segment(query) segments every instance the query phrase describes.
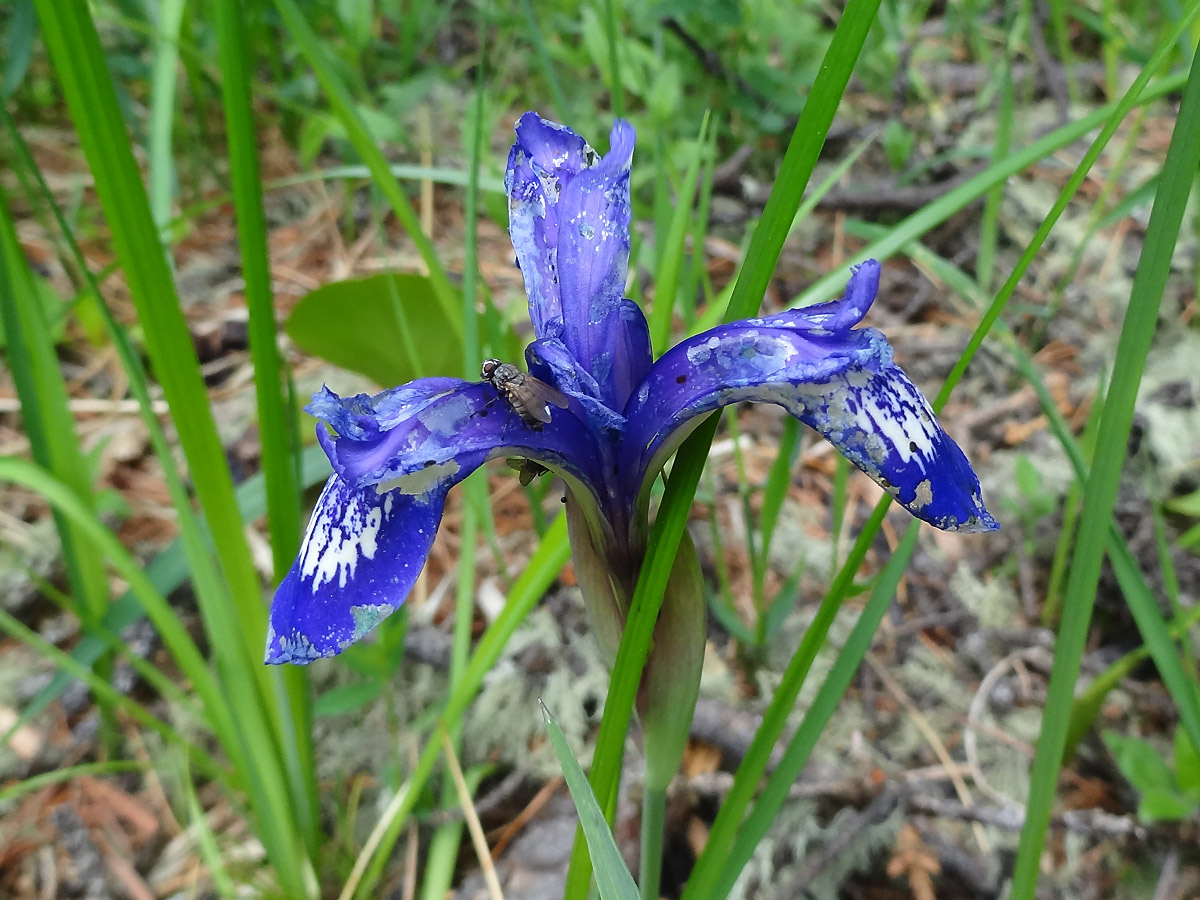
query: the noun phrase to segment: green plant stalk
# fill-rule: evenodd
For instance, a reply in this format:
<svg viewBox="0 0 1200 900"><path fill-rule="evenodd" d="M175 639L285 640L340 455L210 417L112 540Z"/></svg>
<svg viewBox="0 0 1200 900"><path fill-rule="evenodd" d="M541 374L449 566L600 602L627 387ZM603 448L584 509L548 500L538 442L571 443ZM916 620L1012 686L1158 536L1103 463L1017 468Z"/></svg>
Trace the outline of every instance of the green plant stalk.
<svg viewBox="0 0 1200 900"><path fill-rule="evenodd" d="M486 471L476 471L460 487L464 498L456 590L455 615L448 688L452 694L461 682L470 654L471 621L474 615L477 535L479 518L488 507ZM473 380L478 377L476 365L481 356L479 349L478 318L476 313L477 259L478 171L482 151L484 80L485 65L477 66L473 111L474 129L471 150L470 180L465 200L464 270L461 313L463 325L464 379ZM421 896L426 900L440 900L450 891L463 832L462 821L455 821L439 826L429 845ZM458 803L456 786L450 777L442 783L441 804L443 809L453 809ZM442 732L454 753L458 753L461 741L461 722ZM479 15L480 54L483 58L486 47L486 11L481 9Z"/></svg>
<svg viewBox="0 0 1200 900"><path fill-rule="evenodd" d="M136 400L155 455L159 460L173 505L177 513L180 532L179 544L186 559L187 573L201 602L201 611L220 608L220 593L225 590L206 542L204 526L196 515L151 401L146 374L123 326L117 322L104 304L97 302L97 307L129 380L130 390ZM27 169L37 179L37 190L55 217L79 273L93 296L99 298L99 287L89 269L62 213L35 165L26 145L6 111L0 106L0 113L11 136L21 164L16 170L21 177ZM243 503L241 495L263 476L255 475L238 491L239 513L246 521L260 516L265 509ZM128 599L137 599L130 591L107 611L104 622L112 631L120 631L130 620L117 621L114 616ZM52 685L29 705L38 710L44 704ZM73 654L79 658L91 640L85 637ZM99 657L98 652L88 655L89 664ZM183 581L181 570L172 587ZM318 452L318 456L327 470L323 454Z"/></svg>
<svg viewBox="0 0 1200 900"><path fill-rule="evenodd" d="M68 403L68 394L44 312L10 214L7 197L0 188L0 314L7 338L6 359L22 409L22 420L35 460L69 487L86 509L95 510L90 468L82 450ZM81 535L76 526L55 509L54 518L73 598L72 607L86 631L98 624L106 612L109 596L103 558ZM120 733L110 704L99 702L102 718L104 745L110 754L116 751ZM98 660L97 671L106 680L112 677L112 657L107 655Z"/></svg>
<svg viewBox="0 0 1200 900"><path fill-rule="evenodd" d="M681 900L718 897L715 887L743 823L743 816L769 763L772 751L783 732L805 679L845 598L853 587L854 576L863 562L890 504L890 497L884 497L876 506L849 552L845 562L832 583L782 677L778 688L735 775L733 783L711 828L707 843L696 862ZM907 564L907 557L898 552L893 556L898 565Z"/></svg>
<svg viewBox="0 0 1200 900"><path fill-rule="evenodd" d="M170 222L175 171L172 156L172 128L176 88L176 72L179 59L178 46L182 19L185 6L184 0L162 0L158 3L153 66L151 74L151 94L148 156L149 160L150 204L154 220L161 230Z"/></svg>
<svg viewBox="0 0 1200 900"><path fill-rule="evenodd" d="M171 411L229 590L204 599L221 605L203 610L225 694L223 700L236 710L226 749L251 767L241 770L258 819L260 835L285 892L294 897L308 896L312 889L311 868L294 831L298 812L292 808L279 742L285 726L273 691L279 677L268 674L260 664L266 617L261 588L241 528L230 475L208 403L193 346L128 139L100 43L86 3L37 0L44 38L95 181L95 188L111 232L113 245L147 339L147 348Z"/></svg>
<svg viewBox="0 0 1200 900"><path fill-rule="evenodd" d="M666 790L645 787L643 792L641 814L639 872L638 885L642 900L658 900L660 893L663 847L666 823Z"/></svg>
<svg viewBox="0 0 1200 900"><path fill-rule="evenodd" d="M85 763L53 770L19 780L10 786L0 790L0 805L6 804L48 786L70 781L79 777L103 776L125 772L144 771L150 766L139 761L120 760Z"/></svg>
<svg viewBox="0 0 1200 900"><path fill-rule="evenodd" d="M875 584L868 601L840 653L761 793L759 801L740 829L711 891L700 896L726 897L780 810L861 664L883 617L890 605L916 544L920 529L920 522L913 521Z"/></svg>
<svg viewBox="0 0 1200 900"><path fill-rule="evenodd" d="M77 662L69 655L26 626L6 611L0 608L0 631L23 643L40 656L55 663L61 670L69 673L86 686L98 700L123 713L143 727L160 735L166 743L175 745L192 755L208 776L227 782L231 779L231 774L194 741L190 741L147 709L119 692L107 681L98 676L92 669Z"/></svg>
<svg viewBox="0 0 1200 900"><path fill-rule="evenodd" d="M578 812L580 823L592 852L597 860L597 887L601 900L637 900L639 893L608 826L607 821L580 765L573 755L561 730L544 704L539 702L552 746L559 761L574 804Z"/></svg>
<svg viewBox="0 0 1200 900"><path fill-rule="evenodd" d="M1193 60L1149 223L1118 346L1114 372L1100 420L1096 452L1085 495L1076 552L1066 590L1062 622L1056 645L1041 732L1034 761L1029 798L1015 865L1011 897L1015 900L1032 900L1065 742L1069 711L1092 612L1096 590L1140 378L1152 342L1157 315L1194 174L1200 162L1200 53Z"/></svg>
<svg viewBox="0 0 1200 900"><path fill-rule="evenodd" d="M859 535L785 675L775 699L784 711L782 716L766 717L735 777L734 784L711 831L708 844L697 861L683 899L709 898L717 870L747 807L772 749L786 723L786 714L802 686L808 667L800 663L810 638L819 645L833 617L823 615L827 603L849 591L854 575L881 523L888 501L885 497ZM1036 255L1057 218L1116 126L1110 122L1092 146L1071 182L1064 188L1059 201L1018 262L1018 269L989 309L993 322L1015 286L1016 280ZM890 236L873 243L861 256L886 256L902 248L911 240L970 201L968 196L948 196L904 221ZM1102 123L1099 115L1086 118L1087 129L1079 130L1079 123L1065 127L1042 141L1039 153L1047 153ZM968 346L934 407L941 407L979 345ZM830 288L836 286L840 276L831 273L801 297L814 303L831 295ZM1139 77L1121 103L1103 110L1119 123L1126 100L1132 105L1146 81ZM1184 80L1174 77L1161 80L1142 100L1162 96L1166 87L1177 88ZM984 190L993 182L988 171L977 177L976 192ZM1199 7L1193 5L1190 15L1176 27L1177 31L1187 25ZM1036 157L1022 160L1015 172L1032 162ZM981 324L976 335L986 334L988 329Z"/></svg>
<svg viewBox="0 0 1200 900"><path fill-rule="evenodd" d="M241 0L216 0L215 11L227 140L248 317L248 336L254 372L257 416L267 500L267 518L276 584L284 577L300 546L300 497L291 428L285 404L286 391L277 344L277 334L255 125L251 102L248 56L243 34L244 12ZM318 856L320 839L319 809L311 731L311 693L306 670L289 665L274 675L285 713L280 738L286 763L292 803L311 858Z"/></svg>
<svg viewBox="0 0 1200 900"><path fill-rule="evenodd" d="M1178 91L1185 82L1185 75L1175 74L1163 77L1152 86L1146 87L1155 61L1161 62L1166 56L1161 44L1153 59L1144 69L1120 101L1105 106L1076 121L1063 126L1006 158L1001 164L986 169L896 225L886 237L874 241L854 256L855 263L870 258L886 260L905 246L967 206L990 188L1102 126L1103 130L1093 143L1076 173L1088 171L1129 110ZM835 270L819 279L794 299L793 305L801 307L824 301L836 295L845 283L844 273ZM1194 21L1197 7L1194 3L1180 25ZM1056 221L1061 212L1056 205L1045 221ZM1065 203L1078 187L1072 186L1070 192L1060 193L1060 200ZM1172 36L1182 30L1178 24L1172 29Z"/></svg>
<svg viewBox="0 0 1200 900"><path fill-rule="evenodd" d="M977 259L977 278L984 291L989 290L992 280L1000 214L1006 184L1003 180L988 191L984 206ZM1010 154L1014 111L1014 90L1010 57L1006 53L1001 80L996 137L991 161L993 166Z"/></svg>
<svg viewBox="0 0 1200 900"><path fill-rule="evenodd" d="M590 782L610 821L613 814L628 724L664 591L717 424L717 417L710 415L696 428L679 449L651 535L616 660L599 731ZM746 317L757 311L854 66L881 0L851 0L843 13L791 139L781 169L749 247L726 312L726 322ZM592 872L583 833L577 831L563 900L585 900Z"/></svg>
<svg viewBox="0 0 1200 900"><path fill-rule="evenodd" d="M522 10L531 39L537 52L538 62L548 82L554 102L555 110L560 122L572 120L572 109L568 105L559 79L544 41L539 23L530 0L520 0Z"/></svg>
<svg viewBox="0 0 1200 900"><path fill-rule="evenodd" d="M314 32L294 0L274 0L274 4L290 34L307 60L323 90L334 114L345 129L348 139L369 170L375 185L382 194L415 246L427 269L430 282L450 322L458 323L459 298L444 269L430 238L424 233L416 212L357 112L352 98L326 59L327 48Z"/></svg>
<svg viewBox="0 0 1200 900"><path fill-rule="evenodd" d="M480 639L460 682L449 698L438 720L440 725L448 730L457 726L486 676L494 666L512 635L540 599L566 563L570 556L565 517L559 516L551 525L533 557L511 588L504 608ZM435 738L428 740L409 779L408 788L384 836L375 849L355 896L362 898L375 897L375 888L403 827L434 769L441 752L441 743Z"/></svg>
<svg viewBox="0 0 1200 900"><path fill-rule="evenodd" d="M267 495L267 513L276 583L285 575L299 548L301 528L300 490L297 483L284 397L285 381L276 341L277 334L257 140L258 136L251 100L251 66L244 36L244 4L239 0L216 0L214 7L222 81L221 86L235 211L249 320L249 342L255 377L258 420Z"/></svg>
<svg viewBox="0 0 1200 900"><path fill-rule="evenodd" d="M648 324L654 355L659 356L669 347L670 327L684 260L684 246L693 205L701 161L706 146L710 115L706 111L696 141L695 152L690 160L675 201L664 244L658 247L658 267L655 280L655 300L652 306Z"/></svg>
<svg viewBox="0 0 1200 900"><path fill-rule="evenodd" d="M624 118L624 90L620 62L618 39L620 30L617 11L617 0L604 0L605 6L605 29L609 54L610 100L612 111L615 118Z"/></svg>
<svg viewBox="0 0 1200 900"><path fill-rule="evenodd" d="M1108 551L1112 567L1148 649L1179 709L1184 728L1200 735L1200 699L1189 687L1192 678L1172 643L1173 636L1160 615L1154 595L1138 568L1117 524L1114 520L1109 526ZM1084 453L1049 393L1032 360L1006 325L1001 322L998 326L998 338L1011 354L1021 375L1033 389L1052 432L1063 448L1075 471L1076 484L1086 484L1089 476ZM928 268L966 297L979 300L982 292L978 285L951 263L919 244L909 247L909 254L918 265ZM1090 695L1096 701L1090 708L1077 701L1072 708L1063 759L1068 759L1094 716L1101 696ZM879 226L860 224L846 227L851 234L871 236L882 230ZM1094 429L1101 410L1098 405L1089 419L1083 442L1094 443ZM1170 594L1170 576L1168 572L1164 576Z"/></svg>

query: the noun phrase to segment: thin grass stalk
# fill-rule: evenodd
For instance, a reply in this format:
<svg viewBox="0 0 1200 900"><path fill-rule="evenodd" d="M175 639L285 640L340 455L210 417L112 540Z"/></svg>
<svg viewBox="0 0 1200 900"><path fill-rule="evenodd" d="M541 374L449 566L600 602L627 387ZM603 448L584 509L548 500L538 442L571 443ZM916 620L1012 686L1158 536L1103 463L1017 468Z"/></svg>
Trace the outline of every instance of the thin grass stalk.
<svg viewBox="0 0 1200 900"><path fill-rule="evenodd" d="M9 212L7 196L0 188L0 314L5 328L6 360L21 404L22 420L35 460L65 484L86 508L94 511L95 504L89 466L78 438L68 404L68 394L44 311ZM109 595L103 559L85 539L73 523L55 509L54 520L71 590L71 606L86 632L98 625L107 610ZM116 752L119 732L111 706L97 698L102 717L103 742L109 753ZM106 655L96 662L98 674L107 681L112 675L112 656Z"/></svg>
<svg viewBox="0 0 1200 900"><path fill-rule="evenodd" d="M475 605L476 550L479 517L489 509L486 470L471 473L461 486L463 504L455 604L455 615L449 675L449 689L452 693L461 682L469 659L471 628ZM469 178L464 205L464 270L461 308L464 354L464 379L478 379L478 363L480 359L478 317L476 310L477 288L477 262L478 172L482 154L485 64L477 65ZM450 890L464 830L461 821L453 821L439 827L432 838L428 852L421 896L426 900L441 900ZM441 731L449 755L446 763L450 765L461 744L461 722ZM458 802L457 786L452 778L446 778L442 785L441 804L443 809L453 809ZM486 59L486 9L480 9L479 17L480 58Z"/></svg>
<svg viewBox="0 0 1200 900"><path fill-rule="evenodd" d="M570 556L565 517L559 516L552 523L541 543L509 592L504 608L480 639L460 682L449 698L437 723L448 730L457 726L467 708L474 699L484 679L494 666L518 626L528 615L560 572ZM376 887L400 833L433 772L441 752L440 742L431 738L426 744L381 839L372 849L356 887L351 889L353 896L365 899L376 895Z"/></svg>
<svg viewBox="0 0 1200 900"><path fill-rule="evenodd" d="M154 43L154 60L151 75L151 91L148 153L150 206L156 225L162 230L170 220L176 172L172 152L172 127L175 108L176 74L179 61L178 43L185 4L183 0L162 0L157 5L157 19Z"/></svg>
<svg viewBox="0 0 1200 900"><path fill-rule="evenodd" d="M1100 108L1076 121L1063 126L1006 158L1002 163L989 167L899 223L884 237L871 243L854 255L854 263L870 257L884 260L970 204L990 188L1054 153L1102 126L1102 131L1085 155L1087 169L1091 166L1125 116L1134 106L1143 105L1178 91L1185 84L1186 74L1175 74L1163 77L1147 88L1151 71L1166 58L1160 43L1159 49L1120 101ZM794 306L807 306L833 297L845 284L844 272L829 272L792 300ZM1172 36L1196 17L1197 5L1193 2L1184 20L1172 30ZM1045 221L1056 220L1062 211L1055 207ZM1009 290L1010 277L1001 291Z"/></svg>
<svg viewBox="0 0 1200 900"><path fill-rule="evenodd" d="M1200 53L1193 58L1148 227L1118 345L1113 375L1101 416L1095 456L1087 484L1076 549L1064 600L1063 616L1055 651L1042 726L1033 766L1029 798L1014 870L1012 900L1032 900L1036 886L1040 861L1054 797L1072 700L1095 598L1113 506L1124 461L1137 391L1153 339L1157 315L1170 270L1171 259L1200 157Z"/></svg>
<svg viewBox="0 0 1200 900"><path fill-rule="evenodd" d="M284 891L294 897L308 896L312 888L311 869L295 832L297 813L291 804L279 740L284 728L273 685L279 683L260 666L266 621L262 592L242 530L229 471L208 403L197 360L130 144L94 24L85 3L38 0L42 31L90 167L115 249L147 339L147 348L170 407L196 490L206 515L229 592L210 599L221 603L221 608L204 611L224 691L223 701L231 707L237 727L225 734L234 741L225 748L249 765L244 777L258 820L260 834Z"/></svg>
<svg viewBox="0 0 1200 900"><path fill-rule="evenodd" d="M194 589L201 600L201 611L220 607L219 593L225 591L208 545L203 526L195 512L151 400L146 372L125 328L114 318L104 303L96 305L128 380L130 390L136 401L154 453L162 468L169 495L176 511L181 543ZM83 280L82 290L99 299L99 287L89 268L62 212L36 166L26 144L5 110L0 106L0 114L11 137L18 158L17 175L23 180L28 172L37 182L29 194L38 194L53 214L74 264L74 270ZM110 608L106 623L121 601ZM89 642L86 636L80 647ZM118 629L124 625L113 625Z"/></svg>
<svg viewBox="0 0 1200 900"><path fill-rule="evenodd" d="M717 898L727 896L788 797L790 789L796 782L822 733L835 712L869 648L881 621L891 603L915 546L920 530L919 522L913 521L909 526L891 558L880 574L868 601L802 721L763 789L758 802L739 830L712 889L702 897Z"/></svg>
<svg viewBox="0 0 1200 900"><path fill-rule="evenodd" d="M257 133L251 102L249 57L244 38L244 4L237 0L216 0L215 9L223 105L248 320L249 343L254 372L257 417L267 501L267 515L275 584L283 578L300 546L300 493L289 416L285 406L286 382L281 371L257 146ZM280 735L293 807L310 856L317 857L320 839L319 808L312 741L311 695L307 671L290 665L273 672L283 710Z"/></svg>
<svg viewBox="0 0 1200 900"><path fill-rule="evenodd" d="M648 324L655 355L659 356L669 347L670 327L684 261L684 248L688 224L693 212L693 204L702 157L706 146L710 115L706 111L696 141L695 150L676 195L664 242L658 245L658 266L655 281L655 293ZM663 198L669 200L666 190L662 190ZM665 158L661 165L666 165Z"/></svg>
<svg viewBox="0 0 1200 900"><path fill-rule="evenodd" d="M610 96L610 105L615 118L624 118L624 89L620 63L619 44L620 29L617 8L618 0L604 0L605 8L605 28L609 58Z"/></svg>
<svg viewBox="0 0 1200 900"><path fill-rule="evenodd" d="M356 111L354 102L326 57L328 49L314 32L294 0L274 0L274 4L291 36L309 64L322 88L333 112L346 131L348 139L370 171L374 183L389 205L416 248L426 267L430 283L451 324L458 324L459 297L439 259L431 240L423 231L418 216L399 183L392 174L388 163Z"/></svg>
<svg viewBox="0 0 1200 900"><path fill-rule="evenodd" d="M782 677L778 688L735 775L733 783L712 826L704 849L698 858L680 900L707 900L721 896L716 889L730 852L743 824L743 817L765 772L776 744L783 732L800 690L841 604L852 588L855 576L882 523L891 499L885 496L876 506L849 552L846 561L833 580ZM907 563L907 558L898 552L893 556Z"/></svg>
<svg viewBox="0 0 1200 900"><path fill-rule="evenodd" d="M538 62L549 85L553 99L555 112L559 121L570 121L574 118L572 109L567 103L561 84L545 43L537 16L534 11L531 0L520 0L523 15L533 44L537 53Z"/></svg>
<svg viewBox="0 0 1200 900"><path fill-rule="evenodd" d="M710 414L680 446L653 529L617 654L593 760L591 783L604 811L612 822L627 728L665 587L719 418ZM879 6L879 0L853 0L847 6L836 29L807 102L794 131L780 171L743 262L725 317L726 321L747 317L758 309L828 131ZM577 830L566 886L565 900L585 900L591 878L591 864L582 831Z"/></svg>

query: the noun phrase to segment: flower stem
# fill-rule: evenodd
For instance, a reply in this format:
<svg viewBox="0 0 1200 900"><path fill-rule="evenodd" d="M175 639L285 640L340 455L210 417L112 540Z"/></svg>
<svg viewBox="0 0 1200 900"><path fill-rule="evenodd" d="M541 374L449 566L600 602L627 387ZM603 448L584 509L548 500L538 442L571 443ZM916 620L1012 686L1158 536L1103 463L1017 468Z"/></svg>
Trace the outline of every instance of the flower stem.
<svg viewBox="0 0 1200 900"><path fill-rule="evenodd" d="M658 900L660 885L665 824L666 790L653 788L648 785L644 788L641 826L641 847L639 869L639 884L642 900Z"/></svg>

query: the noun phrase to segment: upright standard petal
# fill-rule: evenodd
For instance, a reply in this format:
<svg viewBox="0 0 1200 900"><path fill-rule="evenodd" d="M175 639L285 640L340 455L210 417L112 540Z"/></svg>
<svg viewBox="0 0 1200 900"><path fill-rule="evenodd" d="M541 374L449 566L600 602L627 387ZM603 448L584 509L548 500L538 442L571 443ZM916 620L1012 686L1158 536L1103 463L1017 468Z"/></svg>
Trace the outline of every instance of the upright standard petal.
<svg viewBox="0 0 1200 900"><path fill-rule="evenodd" d="M884 335L874 329L840 330L860 317L870 299L850 289L853 312L832 304L813 311L821 319L802 319L800 311L718 327L679 344L659 359L626 408L627 438L622 470L633 473L626 489L639 500L649 482L688 431L695 417L737 401L752 400L776 403L829 439L844 455L890 493L914 515L942 529L967 532L986 531L999 527L983 505L979 482L959 447L942 429L924 397L896 364Z"/></svg>
<svg viewBox="0 0 1200 900"><path fill-rule="evenodd" d="M619 120L612 130L610 154L601 159L577 134L528 112L517 124L517 139L509 158L506 187L509 198L510 232L526 285L532 319L538 338L560 337L552 323L561 322L561 338L584 368L595 377L609 406L619 407L610 391L615 365L613 340L622 314L623 292L629 248L629 172L635 140L633 128Z"/></svg>
<svg viewBox="0 0 1200 900"><path fill-rule="evenodd" d="M355 489L335 474L329 479L312 516L298 557L276 592L270 611L265 662L304 664L318 658L332 656L367 634L376 624L402 604L424 565L442 516L446 490L437 490L423 494L407 494L399 489L381 492L373 486Z"/></svg>

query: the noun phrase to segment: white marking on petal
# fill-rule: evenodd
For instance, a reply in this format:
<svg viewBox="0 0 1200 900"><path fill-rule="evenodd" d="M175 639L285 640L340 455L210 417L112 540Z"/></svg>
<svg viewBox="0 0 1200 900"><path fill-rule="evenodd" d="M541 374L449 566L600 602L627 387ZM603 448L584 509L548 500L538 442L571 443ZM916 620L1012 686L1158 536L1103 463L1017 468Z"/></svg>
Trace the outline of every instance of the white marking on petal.
<svg viewBox="0 0 1200 900"><path fill-rule="evenodd" d="M325 502L329 493L342 487L332 480L323 494L307 531L301 557L301 573L303 578L312 581L312 592L316 591L325 584L337 581L339 587L344 588L348 580L353 578L360 557L372 560L377 550L379 531L383 521L383 510L376 506L366 509L360 494L351 495L342 505Z"/></svg>

